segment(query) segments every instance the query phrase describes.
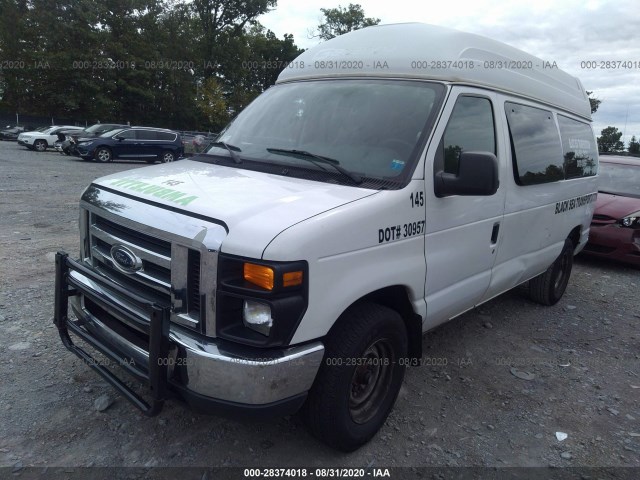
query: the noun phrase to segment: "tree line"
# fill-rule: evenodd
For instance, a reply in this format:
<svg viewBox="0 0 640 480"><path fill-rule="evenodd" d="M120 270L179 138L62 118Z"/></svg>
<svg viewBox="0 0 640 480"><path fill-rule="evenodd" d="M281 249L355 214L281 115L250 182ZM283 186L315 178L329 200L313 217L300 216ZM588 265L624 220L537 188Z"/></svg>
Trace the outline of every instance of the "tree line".
<svg viewBox="0 0 640 480"><path fill-rule="evenodd" d="M73 118L90 122L115 122L185 129L217 131L265 89L274 84L281 70L302 52L290 33L279 38L256 19L277 6L277 0L100 0L0 0L0 112L49 117ZM380 23L380 19L367 17L359 3L322 10L322 21L309 35L325 41L349 31ZM593 114L602 102L588 92ZM615 142L610 147L606 135L603 148L619 148Z"/></svg>
<svg viewBox="0 0 640 480"><path fill-rule="evenodd" d="M640 155L640 144L635 135L631 137L629 144L625 148L625 145L621 138L623 134L615 127L609 126L601 130L601 136L597 137L598 149L600 153L618 153L627 152L632 155Z"/></svg>
<svg viewBox="0 0 640 480"><path fill-rule="evenodd" d="M273 83L282 69L302 52L289 33L280 38L257 21L258 17L276 7L277 0L100 0L0 0L0 110L30 115L84 119L89 121L118 122L215 131L223 127L232 116ZM360 5L349 4L349 8L321 9L326 21L318 27L316 36L325 39L367 25L379 23L379 19L366 18Z"/></svg>

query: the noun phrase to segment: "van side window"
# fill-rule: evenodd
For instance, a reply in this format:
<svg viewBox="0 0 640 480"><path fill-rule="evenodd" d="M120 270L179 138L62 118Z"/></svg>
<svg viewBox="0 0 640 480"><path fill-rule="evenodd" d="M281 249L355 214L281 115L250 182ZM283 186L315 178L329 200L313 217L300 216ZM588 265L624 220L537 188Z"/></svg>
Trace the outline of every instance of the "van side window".
<svg viewBox="0 0 640 480"><path fill-rule="evenodd" d="M597 149L593 134L589 125L569 118L561 115L557 115L563 150L565 177L568 179L595 175L597 171Z"/></svg>
<svg viewBox="0 0 640 480"><path fill-rule="evenodd" d="M463 151L478 151L496 153L495 146L495 133L493 112L490 100L486 98L469 96L460 96L457 100L443 136L444 160L444 172L458 174L458 162L460 155Z"/></svg>
<svg viewBox="0 0 640 480"><path fill-rule="evenodd" d="M156 132L156 135L157 139L165 141L174 141L176 138L176 134L167 132Z"/></svg>
<svg viewBox="0 0 640 480"><path fill-rule="evenodd" d="M560 136L554 120L552 112L541 109L509 102L505 102L505 110L509 128L515 180L518 185L531 185L564 180L564 172Z"/></svg>
<svg viewBox="0 0 640 480"><path fill-rule="evenodd" d="M135 130L127 130L122 132L117 135L119 138L128 139L135 139L136 137L136 135Z"/></svg>
<svg viewBox="0 0 640 480"><path fill-rule="evenodd" d="M157 134L155 131L149 130L137 130L136 133L136 139L141 140L157 140Z"/></svg>

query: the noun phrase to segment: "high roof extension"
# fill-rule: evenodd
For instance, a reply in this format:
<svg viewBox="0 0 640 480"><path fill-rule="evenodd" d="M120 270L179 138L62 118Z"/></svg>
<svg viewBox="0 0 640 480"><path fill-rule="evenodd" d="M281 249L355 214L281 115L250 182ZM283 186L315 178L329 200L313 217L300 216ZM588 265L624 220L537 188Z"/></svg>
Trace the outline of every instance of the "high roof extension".
<svg viewBox="0 0 640 480"><path fill-rule="evenodd" d="M368 27L340 36L311 48L300 55L279 75L277 83L313 78L379 76L402 78L427 79L452 83L486 87L537 100L587 119L591 120L590 103L581 82L576 78L560 70L550 61L545 61L503 43L481 36L442 27L418 23L406 23ZM431 68L431 61L445 62L437 66L446 68Z"/></svg>

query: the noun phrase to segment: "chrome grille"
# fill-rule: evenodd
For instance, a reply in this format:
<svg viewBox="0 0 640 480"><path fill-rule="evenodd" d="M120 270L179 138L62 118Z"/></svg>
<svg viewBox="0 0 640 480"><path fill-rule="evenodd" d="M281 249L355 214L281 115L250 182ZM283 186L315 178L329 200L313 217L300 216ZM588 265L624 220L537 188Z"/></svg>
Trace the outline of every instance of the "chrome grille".
<svg viewBox="0 0 640 480"><path fill-rule="evenodd" d="M172 306L172 320L189 327L200 329L201 324L200 320L204 318L200 305L201 256L198 250L185 247L159 237L145 233L135 228L117 223L98 214L90 212L88 230L91 263L95 269L116 283L162 306ZM131 273L123 271L116 266L111 255L111 248L117 245L125 246L134 253L142 262L140 270ZM172 257L177 261L172 272Z"/></svg>
<svg viewBox="0 0 640 480"><path fill-rule="evenodd" d="M190 316L198 318L200 317L201 304L200 299L200 266L201 262L200 253L194 250L190 250L188 254L189 265L188 266L189 273L188 278L188 311Z"/></svg>

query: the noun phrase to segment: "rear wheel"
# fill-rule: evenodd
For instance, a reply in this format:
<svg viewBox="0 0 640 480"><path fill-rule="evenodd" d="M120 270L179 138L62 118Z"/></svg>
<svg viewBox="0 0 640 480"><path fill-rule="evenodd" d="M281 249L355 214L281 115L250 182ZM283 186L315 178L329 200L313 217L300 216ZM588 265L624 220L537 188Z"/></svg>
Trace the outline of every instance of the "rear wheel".
<svg viewBox="0 0 640 480"><path fill-rule="evenodd" d="M167 151L163 152L161 159L163 163L173 162L175 159L175 154L170 151Z"/></svg>
<svg viewBox="0 0 640 480"><path fill-rule="evenodd" d="M45 151L47 148L47 142L44 140L43 140L39 139L41 140L36 140L33 145L36 151L41 152Z"/></svg>
<svg viewBox="0 0 640 480"><path fill-rule="evenodd" d="M573 243L570 239L566 239L563 249L560 255L548 269L543 273L529 281L529 295L535 301L544 305L554 305L561 299L566 289L571 273L572 268L574 247Z"/></svg>
<svg viewBox="0 0 640 480"><path fill-rule="evenodd" d="M95 159L100 162L104 163L109 162L112 160L112 153L108 148L104 147L101 147L96 150L95 155Z"/></svg>
<svg viewBox="0 0 640 480"><path fill-rule="evenodd" d="M344 451L353 451L370 440L383 425L395 402L403 380L405 369L403 361L407 354L407 337L404 323L398 313L386 307L376 304L359 304L346 311L327 337L325 344L325 357L303 410L306 421L314 435L332 447Z"/></svg>

